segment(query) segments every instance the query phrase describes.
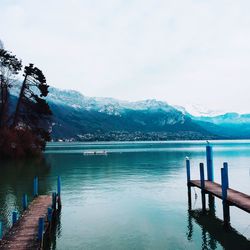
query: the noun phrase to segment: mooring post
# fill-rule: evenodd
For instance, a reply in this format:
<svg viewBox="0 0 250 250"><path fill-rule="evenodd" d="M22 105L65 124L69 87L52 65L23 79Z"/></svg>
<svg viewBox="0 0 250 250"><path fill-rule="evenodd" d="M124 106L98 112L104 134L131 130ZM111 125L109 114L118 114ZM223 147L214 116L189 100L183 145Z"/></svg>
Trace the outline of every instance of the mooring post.
<svg viewBox="0 0 250 250"><path fill-rule="evenodd" d="M22 202L23 210L26 210L28 206L28 201L27 194L23 194L22 198Z"/></svg>
<svg viewBox="0 0 250 250"><path fill-rule="evenodd" d="M186 157L186 166L187 180L187 184L189 184L191 178L190 175L191 177L190 170L190 162L189 157Z"/></svg>
<svg viewBox="0 0 250 250"><path fill-rule="evenodd" d="M227 226L229 225L230 221L230 210L229 205L227 199L227 190L229 186L228 175L228 165L225 161L225 163L223 163L223 168L221 168L221 177L222 195L223 213L224 225Z"/></svg>
<svg viewBox="0 0 250 250"><path fill-rule="evenodd" d="M188 207L190 211L192 208L192 203L191 190L190 181L191 177L190 170L190 162L189 157L186 157L186 169L187 179L188 195Z"/></svg>
<svg viewBox="0 0 250 250"><path fill-rule="evenodd" d="M226 179L227 175L226 170L227 172L227 168L223 168L225 167L221 168L221 178L222 194L222 199L224 202L227 198L227 187L228 189L227 185L227 181Z"/></svg>
<svg viewBox="0 0 250 250"><path fill-rule="evenodd" d="M207 177L208 181L214 181L214 177L213 162L213 152L212 147L209 143L208 141L206 148L206 152L207 168Z"/></svg>
<svg viewBox="0 0 250 250"><path fill-rule="evenodd" d="M62 177L58 176L57 181L57 194L58 198L57 196L58 200L57 199L58 202L58 209L62 208L61 207L61 178Z"/></svg>
<svg viewBox="0 0 250 250"><path fill-rule="evenodd" d="M215 199L213 195L209 194L208 195L208 201L209 211L211 215L215 215Z"/></svg>
<svg viewBox="0 0 250 250"><path fill-rule="evenodd" d="M0 242L2 240L3 236L3 225L1 221L0 222Z"/></svg>
<svg viewBox="0 0 250 250"><path fill-rule="evenodd" d="M200 163L200 177L201 189L202 205L202 209L204 213L206 209L206 205L205 190L205 181L204 168L204 164L202 163Z"/></svg>
<svg viewBox="0 0 250 250"><path fill-rule="evenodd" d="M56 192L53 192L52 195L52 209L55 210L56 210Z"/></svg>
<svg viewBox="0 0 250 250"><path fill-rule="evenodd" d="M42 217L40 217L38 223L38 240L41 241L43 240L44 226L44 218Z"/></svg>
<svg viewBox="0 0 250 250"><path fill-rule="evenodd" d="M53 211L51 207L49 207L47 211L48 219L49 223L53 222L52 221L52 213Z"/></svg>
<svg viewBox="0 0 250 250"><path fill-rule="evenodd" d="M12 225L13 227L16 222L17 222L18 218L18 212L17 211L13 211L12 214Z"/></svg>
<svg viewBox="0 0 250 250"><path fill-rule="evenodd" d="M224 162L223 165L225 177L225 185L227 189L229 188L229 184L228 169L228 163L226 162Z"/></svg>
<svg viewBox="0 0 250 250"><path fill-rule="evenodd" d="M35 177L33 183L33 196L36 197L38 196L38 177Z"/></svg>
<svg viewBox="0 0 250 250"><path fill-rule="evenodd" d="M214 177L213 160L213 150L211 145L207 141L206 152L207 170L207 177L208 181L214 181ZM215 200L213 195L209 194L208 196L208 200L209 210L213 215L215 212Z"/></svg>

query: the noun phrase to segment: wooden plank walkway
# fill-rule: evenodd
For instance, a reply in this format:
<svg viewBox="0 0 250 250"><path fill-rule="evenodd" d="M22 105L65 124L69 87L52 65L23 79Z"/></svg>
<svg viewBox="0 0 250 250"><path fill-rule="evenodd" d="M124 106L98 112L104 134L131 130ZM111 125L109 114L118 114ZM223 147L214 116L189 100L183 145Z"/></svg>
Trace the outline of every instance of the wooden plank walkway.
<svg viewBox="0 0 250 250"><path fill-rule="evenodd" d="M230 188L228 188L227 193L227 200L229 203L229 205L232 205L237 207L249 213L250 213L250 196L241 192L235 190ZM205 192L213 195L221 199L222 199L222 188L220 184L210 181L205 181ZM197 187L201 189L201 181L199 180L190 180L189 185Z"/></svg>
<svg viewBox="0 0 250 250"><path fill-rule="evenodd" d="M46 217L47 213L47 209L51 206L52 202L51 196L47 195L40 195L31 202L27 210L23 213L21 217L15 225L5 234L3 239L0 243L0 249L11 249L15 250L30 249L39 249L40 244L37 238L38 234L38 221L40 217Z"/></svg>

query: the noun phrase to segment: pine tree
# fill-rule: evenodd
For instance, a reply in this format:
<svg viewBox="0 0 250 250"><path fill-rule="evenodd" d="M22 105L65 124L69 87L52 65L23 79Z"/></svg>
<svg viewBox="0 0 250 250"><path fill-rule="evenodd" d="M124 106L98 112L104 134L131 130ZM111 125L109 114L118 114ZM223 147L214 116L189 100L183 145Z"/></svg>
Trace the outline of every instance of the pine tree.
<svg viewBox="0 0 250 250"><path fill-rule="evenodd" d="M20 72L22 68L22 62L13 55L4 49L0 40L0 156L5 156L14 157L40 154L41 151L45 149L46 142L50 140L49 125L50 116L53 115L45 98L49 93L48 89L49 87L46 83L46 79L42 71L32 64L30 64L24 68L24 78L22 82L16 81L16 85L20 90L14 111L10 114L10 104L9 99L10 91L13 86L15 78Z"/></svg>
<svg viewBox="0 0 250 250"><path fill-rule="evenodd" d="M22 67L22 64L20 60L16 58L16 56L11 54L11 53L3 49L3 45L1 41L0 42L0 128L7 126L8 119L9 119L8 115L9 97L9 91L10 89L13 85L15 81L15 76L18 74Z"/></svg>
<svg viewBox="0 0 250 250"><path fill-rule="evenodd" d="M40 145L42 149L44 149L46 141L48 141L50 138L48 131L47 132L48 128L43 128L47 126L46 122L52 113L48 104L44 98L48 95L48 87L49 87L46 83L46 79L44 75L41 70L37 68L32 64L25 67L24 72L24 80L23 80L14 115L12 127L17 128L23 128L30 129L32 133L36 134L40 141Z"/></svg>

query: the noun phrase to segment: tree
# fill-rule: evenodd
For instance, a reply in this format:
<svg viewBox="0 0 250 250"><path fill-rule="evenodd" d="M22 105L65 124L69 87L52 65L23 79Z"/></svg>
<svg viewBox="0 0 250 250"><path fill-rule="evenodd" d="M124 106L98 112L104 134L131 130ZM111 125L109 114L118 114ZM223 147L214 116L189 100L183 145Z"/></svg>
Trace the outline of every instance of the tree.
<svg viewBox="0 0 250 250"><path fill-rule="evenodd" d="M48 95L48 87L49 87L46 83L46 79L44 75L41 70L37 68L32 64L25 67L24 72L24 79L22 83L21 88L16 107L14 115L12 127L16 128L18 125L30 129L40 140L40 145L43 150L46 142L50 139L46 122L49 118L52 113L48 104L44 98Z"/></svg>
<svg viewBox="0 0 250 250"><path fill-rule="evenodd" d="M15 81L15 77L19 72L21 70L22 66L21 60L17 59L15 55L13 55L9 52L3 49L3 45L1 41L0 42L0 128L4 128L7 124L8 118L8 109L9 93L9 89L11 88Z"/></svg>
<svg viewBox="0 0 250 250"><path fill-rule="evenodd" d="M0 107L0 156L12 156L10 157L24 156L38 154L45 149L46 142L50 140L49 125L50 116L53 115L45 98L49 93L48 89L49 87L46 83L46 79L42 71L32 64L30 64L24 68L24 77L23 81L17 81L17 86L20 90L19 95L15 104L15 108L10 112L9 92L13 86L13 80L17 74L21 71L22 67L21 61L9 52L2 48L0 51L0 96L1 100Z"/></svg>

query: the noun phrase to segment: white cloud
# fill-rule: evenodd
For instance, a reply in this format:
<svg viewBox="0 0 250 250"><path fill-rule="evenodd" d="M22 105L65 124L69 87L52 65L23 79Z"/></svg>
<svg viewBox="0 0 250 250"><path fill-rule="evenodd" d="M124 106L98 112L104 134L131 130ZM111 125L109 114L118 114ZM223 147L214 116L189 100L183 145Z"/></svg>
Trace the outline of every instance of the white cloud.
<svg viewBox="0 0 250 250"><path fill-rule="evenodd" d="M155 98L165 100L171 103L185 106L194 103L199 103L211 109L244 112L250 112L249 83L250 79L248 67L250 59L250 18L248 11L250 5L249 1L240 0L236 1L192 0L166 1L148 0L122 1L114 0L100 1L94 0L88 1L76 0L72 1L60 0L49 1L27 0L18 1L8 0L2 0L0 4L0 37L4 42L5 46L23 59L25 63L33 62L45 72L49 83L57 87L76 89L87 95L96 96L109 96L133 100L148 98Z"/></svg>

